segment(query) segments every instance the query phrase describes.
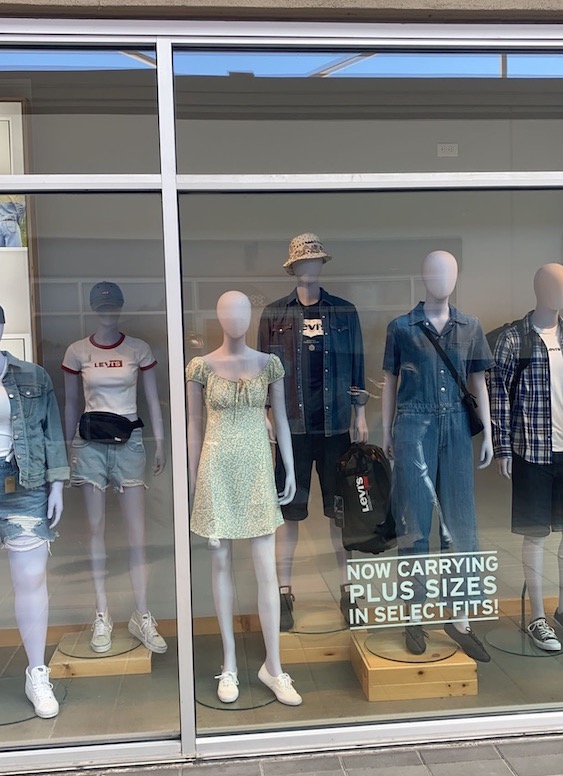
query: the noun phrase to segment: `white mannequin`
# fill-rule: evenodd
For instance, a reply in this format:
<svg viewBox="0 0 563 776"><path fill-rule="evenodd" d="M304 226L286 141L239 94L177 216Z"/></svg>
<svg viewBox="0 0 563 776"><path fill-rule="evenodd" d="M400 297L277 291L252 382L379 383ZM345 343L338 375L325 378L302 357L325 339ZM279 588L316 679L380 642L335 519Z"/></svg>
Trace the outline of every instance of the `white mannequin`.
<svg viewBox="0 0 563 776"><path fill-rule="evenodd" d="M427 255L423 262L421 272L426 294L424 305L424 314L440 335L450 318L449 299L457 283L458 269L456 258L448 251L438 250ZM493 457L492 436L489 399L485 378L485 371L470 373L467 382L468 391L475 396L478 407L478 413L484 427L480 451L479 469L487 467L491 462ZM394 455L393 442L393 423L395 418L399 377L386 369L382 394L383 449L387 458L392 460ZM469 619L462 619L451 623L461 633L465 633L469 628Z"/></svg>
<svg viewBox="0 0 563 776"><path fill-rule="evenodd" d="M217 305L217 315L223 331L223 343L218 349L205 356L205 362L221 377L234 381L251 378L257 375L265 368L270 356L247 346L245 338L250 324L251 306L248 297L237 291L229 291L221 296ZM258 610L266 651L265 668L273 678L282 674L279 645L280 606L275 558L275 533L250 538L253 562L258 586ZM223 645L223 672L237 673L233 620L232 539L209 540L212 557L213 594ZM270 398L279 448L286 470L285 488L278 498L279 505L289 503L295 495L295 481L291 440L285 407L283 379L270 383ZM189 413L188 432L190 496L192 504L203 441L203 421L204 393L202 384L188 379L187 388Z"/></svg>
<svg viewBox="0 0 563 776"><path fill-rule="evenodd" d="M117 494L125 524L130 552L129 559L129 569L137 610L141 614L148 612L145 537L145 488L141 485L124 488L123 492ZM105 519L105 492L88 483L82 485L90 531L90 551L97 612L105 612L108 607L105 580L106 570ZM155 369L141 372L150 421L156 444L152 473L157 477L165 467L164 431L162 416L157 387ZM64 371L65 395L65 431L67 440L72 441L83 406L81 376ZM110 346L119 339L119 319L121 308L115 308L111 311L105 310L98 312L98 321L94 336L96 344ZM136 416L128 415L128 420L135 420Z"/></svg>
<svg viewBox="0 0 563 776"><path fill-rule="evenodd" d="M563 266L555 263L549 263L539 268L534 278L534 290L536 298L536 306L532 315L532 323L539 328L544 329L556 327L559 319L559 310L563 308ZM545 537L524 536L522 546L522 562L530 603L530 621L546 617L543 598L543 574ZM558 611L563 611L563 534L558 549L559 583L559 598ZM512 475L512 457L497 458L497 468L500 475L510 480Z"/></svg>
<svg viewBox="0 0 563 776"><path fill-rule="evenodd" d="M297 296L302 305L308 306L315 304L320 300L321 289L320 284L320 277L324 262L320 259L304 259L295 262L293 266L294 274L297 279L296 290ZM285 520L278 532L277 553L277 558L279 582L281 586L291 586L293 561L298 542L300 521L292 520ZM336 526L335 520L328 520L331 540L343 583L346 582L346 561L352 554L344 550L342 543L342 530ZM367 443L369 431L366 418L364 405L354 404L352 416L352 442Z"/></svg>

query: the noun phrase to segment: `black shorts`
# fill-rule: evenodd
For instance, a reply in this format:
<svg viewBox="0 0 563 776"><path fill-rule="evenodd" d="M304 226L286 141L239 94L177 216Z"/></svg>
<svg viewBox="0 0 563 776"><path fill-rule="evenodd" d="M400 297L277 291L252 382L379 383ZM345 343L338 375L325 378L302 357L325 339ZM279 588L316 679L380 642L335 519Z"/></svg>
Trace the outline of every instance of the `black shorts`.
<svg viewBox="0 0 563 776"><path fill-rule="evenodd" d="M512 533L535 537L545 537L552 531L563 531L563 452L553 453L553 462L549 464L533 464L514 454L512 464Z"/></svg>
<svg viewBox="0 0 563 776"><path fill-rule="evenodd" d="M308 514L308 503L313 462L315 463L322 494L324 515L334 518L334 501L336 477L336 464L339 458L343 456L350 446L350 437L348 432L342 434L326 437L321 434L302 434L292 435L292 439L297 489L295 497L291 503L282 507L284 519L295 521L304 520ZM276 480L278 491L284 490L285 472L278 449L276 455Z"/></svg>

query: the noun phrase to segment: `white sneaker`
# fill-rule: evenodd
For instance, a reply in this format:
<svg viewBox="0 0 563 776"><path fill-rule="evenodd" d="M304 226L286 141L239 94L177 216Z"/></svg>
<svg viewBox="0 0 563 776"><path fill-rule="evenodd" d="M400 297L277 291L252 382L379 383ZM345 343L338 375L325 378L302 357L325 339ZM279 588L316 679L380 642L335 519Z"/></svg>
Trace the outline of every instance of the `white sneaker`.
<svg viewBox="0 0 563 776"><path fill-rule="evenodd" d="M258 673L258 678L274 692L278 701L287 705L291 705L296 706L302 704L302 698L292 686L293 679L286 673L282 673L275 677L270 675L263 664Z"/></svg>
<svg viewBox="0 0 563 776"><path fill-rule="evenodd" d="M527 631L533 643L538 647L547 651L561 651L561 644L556 635L554 630L547 622L545 618L537 618L530 623L527 627Z"/></svg>
<svg viewBox="0 0 563 776"><path fill-rule="evenodd" d="M238 687L239 683L236 670L235 672L227 671L213 677L219 680L217 691L217 695L220 701L224 703L231 703L237 700L239 693Z"/></svg>
<svg viewBox="0 0 563 776"><path fill-rule="evenodd" d="M167 652L167 644L157 630L157 623L150 612L143 615L136 610L131 617L128 626L129 632L143 643L146 648L153 652L161 654Z"/></svg>
<svg viewBox="0 0 563 776"><path fill-rule="evenodd" d="M50 669L43 664L32 669L27 668L25 674L25 693L27 697L33 705L37 716L41 718L51 718L57 716L59 709L59 705L52 691L53 686L49 680Z"/></svg>
<svg viewBox="0 0 563 776"><path fill-rule="evenodd" d="M111 646L111 633L114 626L106 608L105 612L98 612L91 629L93 633L90 643L90 648L97 653L104 653L110 650Z"/></svg>

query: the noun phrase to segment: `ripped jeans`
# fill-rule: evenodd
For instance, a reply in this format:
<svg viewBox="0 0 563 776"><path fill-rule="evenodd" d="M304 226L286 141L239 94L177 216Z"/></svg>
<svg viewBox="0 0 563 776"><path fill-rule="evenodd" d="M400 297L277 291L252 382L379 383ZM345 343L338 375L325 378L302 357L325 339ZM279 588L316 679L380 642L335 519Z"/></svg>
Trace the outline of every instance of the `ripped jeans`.
<svg viewBox="0 0 563 776"><path fill-rule="evenodd" d="M15 460L8 462L0 460L0 546L16 551L22 551L34 549L45 542L50 542L58 536L57 532L51 529L47 517L47 509L49 489L49 485L44 485L31 489L26 489L19 484L19 472ZM14 492L6 492L6 483L8 479L8 490L14 489Z"/></svg>
<svg viewBox="0 0 563 776"><path fill-rule="evenodd" d="M394 425L394 460L392 494L392 509L396 524L399 555L427 555L429 551L429 540L434 513L439 523L440 548L442 552L472 552L478 550L474 491L473 450L467 415L461 404L447 409L441 408L434 412L405 410L397 413ZM425 596L419 588L414 599L419 601ZM417 583L424 587L424 579L418 578Z"/></svg>
<svg viewBox="0 0 563 776"><path fill-rule="evenodd" d="M80 486L86 484L90 484L104 492L111 484L114 490L121 493L126 487L145 486L145 477L146 455L142 437L141 428L133 430L127 442L116 444L108 444L83 440L77 433L72 441L70 455L70 481L72 486Z"/></svg>

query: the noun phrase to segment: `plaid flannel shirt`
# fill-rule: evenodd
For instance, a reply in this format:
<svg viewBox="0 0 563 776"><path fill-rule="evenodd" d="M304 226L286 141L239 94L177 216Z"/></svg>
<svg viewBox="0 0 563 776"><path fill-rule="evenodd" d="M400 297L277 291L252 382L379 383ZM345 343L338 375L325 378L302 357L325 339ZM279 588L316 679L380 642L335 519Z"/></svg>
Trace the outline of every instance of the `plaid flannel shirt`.
<svg viewBox="0 0 563 776"><path fill-rule="evenodd" d="M531 362L523 371L516 388L513 405L510 406L509 393L522 348L522 338L516 326L510 326L502 332L497 341L494 351L495 364L490 374L491 412L494 454L495 458L511 457L513 452L530 463L549 465L552 461L552 429L549 355L542 339L532 328L532 310L523 319L524 334L530 334L533 345ZM560 316L558 334L560 343L563 350L563 321Z"/></svg>

